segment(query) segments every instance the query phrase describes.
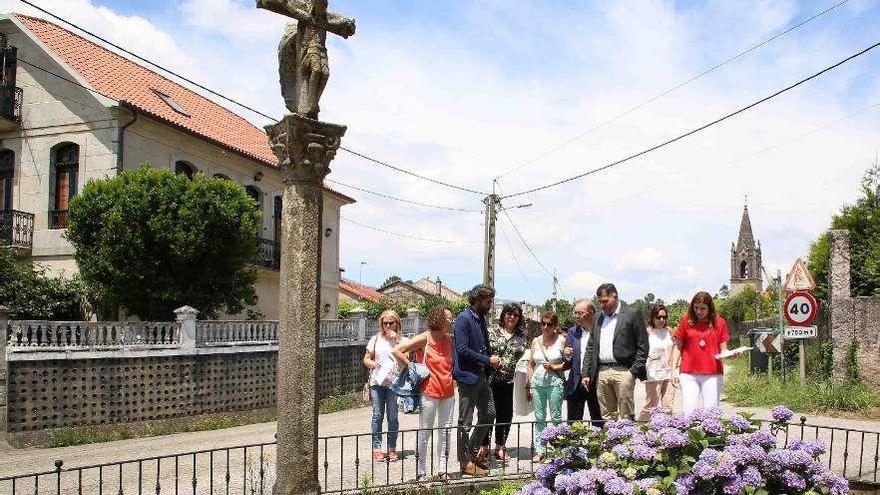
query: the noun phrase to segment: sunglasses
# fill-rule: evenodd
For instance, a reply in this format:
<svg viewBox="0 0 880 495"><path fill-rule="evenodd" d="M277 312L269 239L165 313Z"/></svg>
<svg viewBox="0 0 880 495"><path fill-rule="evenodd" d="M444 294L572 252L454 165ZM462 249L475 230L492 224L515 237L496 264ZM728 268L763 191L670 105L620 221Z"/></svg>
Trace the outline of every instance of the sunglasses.
<svg viewBox="0 0 880 495"><path fill-rule="evenodd" d="M654 318L659 319L667 320L668 318L667 316L663 316L659 315Z"/></svg>
<svg viewBox="0 0 880 495"><path fill-rule="evenodd" d="M391 326L395 325L396 322L392 321L385 321L381 323L383 324L381 325L386 326Z"/></svg>

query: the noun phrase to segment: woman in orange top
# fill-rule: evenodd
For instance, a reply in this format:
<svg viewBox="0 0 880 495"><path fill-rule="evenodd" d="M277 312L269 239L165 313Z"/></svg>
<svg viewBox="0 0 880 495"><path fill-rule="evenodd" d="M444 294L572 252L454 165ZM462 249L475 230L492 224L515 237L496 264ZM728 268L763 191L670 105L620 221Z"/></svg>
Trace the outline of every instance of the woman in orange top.
<svg viewBox="0 0 880 495"><path fill-rule="evenodd" d="M421 381L422 407L420 414L417 442L418 461L417 466L417 479L423 479L427 472L427 441L434 427L442 428L436 446L436 457L439 461L438 472L438 480L448 480L448 455L450 447L450 432L453 422L454 403L453 358L454 349L449 334L454 318L451 308L444 306L439 306L432 309L427 316L428 329L406 342L394 347L393 354L405 367L409 367L410 361L407 357L411 352L415 352L414 359L418 362L425 363L430 373L429 377Z"/></svg>

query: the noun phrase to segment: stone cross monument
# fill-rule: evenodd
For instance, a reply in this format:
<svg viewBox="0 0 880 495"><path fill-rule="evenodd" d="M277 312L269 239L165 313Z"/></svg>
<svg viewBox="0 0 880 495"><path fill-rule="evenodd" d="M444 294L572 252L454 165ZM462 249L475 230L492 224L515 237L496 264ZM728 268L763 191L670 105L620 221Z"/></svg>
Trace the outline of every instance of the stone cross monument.
<svg viewBox="0 0 880 495"><path fill-rule="evenodd" d="M347 127L318 121L318 103L329 76L329 65L325 43L328 31L347 38L356 32L354 20L327 11L328 0L257 0L257 7L297 19L286 28L279 50L279 65L282 93L290 113L277 123L266 127L271 146L278 159L284 182L281 248L279 314L279 344L277 364L277 407L278 415L275 495L317 494L320 490L318 466L318 412L316 390L318 355L320 275L322 234L323 179L330 172L329 165L335 155Z"/></svg>

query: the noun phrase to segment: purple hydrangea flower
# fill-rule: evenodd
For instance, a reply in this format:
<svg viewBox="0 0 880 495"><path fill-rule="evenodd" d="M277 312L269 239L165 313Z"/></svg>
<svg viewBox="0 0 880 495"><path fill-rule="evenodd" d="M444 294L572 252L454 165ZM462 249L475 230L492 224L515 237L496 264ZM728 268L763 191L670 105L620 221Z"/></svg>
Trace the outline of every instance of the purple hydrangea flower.
<svg viewBox="0 0 880 495"><path fill-rule="evenodd" d="M731 427L734 431L741 432L747 431L751 427L751 423L741 415L735 414L729 418L729 423Z"/></svg>
<svg viewBox="0 0 880 495"><path fill-rule="evenodd" d="M688 442L688 438L683 434L674 430L670 430L662 434L661 438L661 442L664 447L668 449L675 449L684 447Z"/></svg>
<svg viewBox="0 0 880 495"><path fill-rule="evenodd" d="M793 411L791 411L788 407L781 405L774 407L771 411L771 416L775 422L788 422L794 415Z"/></svg>

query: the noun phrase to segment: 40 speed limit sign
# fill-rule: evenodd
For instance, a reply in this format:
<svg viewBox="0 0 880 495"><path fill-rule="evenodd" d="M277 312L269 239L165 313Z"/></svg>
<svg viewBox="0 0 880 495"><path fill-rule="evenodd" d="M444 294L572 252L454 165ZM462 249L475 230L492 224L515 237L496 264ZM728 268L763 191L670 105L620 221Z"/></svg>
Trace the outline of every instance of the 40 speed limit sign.
<svg viewBox="0 0 880 495"><path fill-rule="evenodd" d="M787 321L794 326L810 326L817 317L818 308L818 304L816 300L810 293L803 291L795 291L789 295L785 302L784 309L784 314Z"/></svg>

